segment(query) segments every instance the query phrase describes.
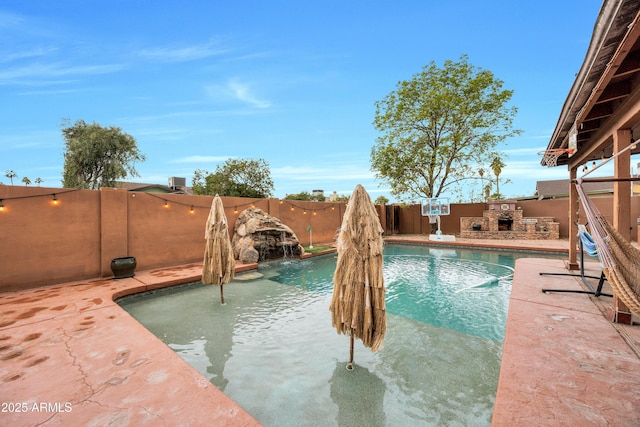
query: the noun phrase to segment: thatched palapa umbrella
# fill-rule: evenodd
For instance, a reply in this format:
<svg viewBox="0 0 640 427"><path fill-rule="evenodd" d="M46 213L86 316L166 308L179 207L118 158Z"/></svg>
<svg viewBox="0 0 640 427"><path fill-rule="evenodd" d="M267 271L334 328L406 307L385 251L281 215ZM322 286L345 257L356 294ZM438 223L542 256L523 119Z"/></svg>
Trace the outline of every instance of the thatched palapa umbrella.
<svg viewBox="0 0 640 427"><path fill-rule="evenodd" d="M383 231L374 205L364 187L357 185L348 202L337 239L337 250L338 256L334 280L334 289L330 307L333 325L340 334L350 335L350 360L346 369L353 370L353 355L354 337L361 339L364 345L375 352L382 347L386 330L385 292L383 276Z"/></svg>
<svg viewBox="0 0 640 427"><path fill-rule="evenodd" d="M222 201L220 197L216 195L213 200L205 228L205 234L206 244L205 248L202 272L202 284L215 284L220 286L220 292L221 304L224 304L223 284L227 283L234 277L235 263L233 251L228 231L228 225Z"/></svg>

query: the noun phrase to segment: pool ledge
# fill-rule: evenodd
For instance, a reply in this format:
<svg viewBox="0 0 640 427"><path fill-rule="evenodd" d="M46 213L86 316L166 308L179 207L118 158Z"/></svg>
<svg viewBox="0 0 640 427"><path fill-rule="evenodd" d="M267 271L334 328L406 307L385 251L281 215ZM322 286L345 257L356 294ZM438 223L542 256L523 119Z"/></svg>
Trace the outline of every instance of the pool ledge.
<svg viewBox="0 0 640 427"><path fill-rule="evenodd" d="M201 264L190 265L137 272L134 278L88 280L0 294L0 401L4 405L0 414L0 425L117 425L121 426L168 425L260 426L258 422L116 304L113 299L129 294L199 280L201 275ZM237 271L252 269L256 265L238 265Z"/></svg>
<svg viewBox="0 0 640 427"><path fill-rule="evenodd" d="M640 425L640 363L637 346L640 341L640 325L629 326L613 324L606 319L603 312L611 303L611 297L595 298L585 294L569 293L543 293L541 288L558 289L583 289L579 279L563 276L540 276L539 272L558 272L567 273L562 260L526 258L517 260L509 308L498 389L492 421L492 426L508 426L531 425L541 426L584 425ZM590 275L599 275L599 265L592 263Z"/></svg>

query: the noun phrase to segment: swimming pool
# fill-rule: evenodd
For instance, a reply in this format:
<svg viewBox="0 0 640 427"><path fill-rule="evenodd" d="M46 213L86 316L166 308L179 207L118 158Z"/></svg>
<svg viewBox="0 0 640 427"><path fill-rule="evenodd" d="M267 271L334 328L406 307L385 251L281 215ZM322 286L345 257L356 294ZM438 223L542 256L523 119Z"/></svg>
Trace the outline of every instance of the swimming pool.
<svg viewBox="0 0 640 427"><path fill-rule="evenodd" d="M389 245L385 247L385 282L387 289L387 330L384 349L373 354L356 340L354 371L347 371L348 337L337 334L331 325L329 306L336 255L261 264L258 271L263 278L243 281L241 275L225 287L225 305L220 305L218 288L196 283L128 297L118 301L120 305L219 388L266 426L299 425L490 425L497 384L514 260L530 254L512 252L430 248L425 246Z"/></svg>

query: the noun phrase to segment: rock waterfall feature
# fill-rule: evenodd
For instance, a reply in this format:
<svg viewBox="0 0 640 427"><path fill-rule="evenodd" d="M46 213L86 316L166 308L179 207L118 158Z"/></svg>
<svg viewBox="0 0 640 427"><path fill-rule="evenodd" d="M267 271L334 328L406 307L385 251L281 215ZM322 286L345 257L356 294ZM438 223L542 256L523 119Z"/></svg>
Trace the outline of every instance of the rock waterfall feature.
<svg viewBox="0 0 640 427"><path fill-rule="evenodd" d="M271 216L258 208L250 208L241 212L236 220L232 242L235 258L243 263L251 263L290 256L300 256L304 250L293 230L284 224L277 218Z"/></svg>

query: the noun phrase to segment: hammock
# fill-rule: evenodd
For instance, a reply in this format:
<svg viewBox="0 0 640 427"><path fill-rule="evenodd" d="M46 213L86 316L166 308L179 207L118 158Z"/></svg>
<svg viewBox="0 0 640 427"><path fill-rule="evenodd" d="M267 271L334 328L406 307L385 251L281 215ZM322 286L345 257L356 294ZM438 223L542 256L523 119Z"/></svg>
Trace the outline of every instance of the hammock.
<svg viewBox="0 0 640 427"><path fill-rule="evenodd" d="M584 250L589 256L596 257L598 254L597 246L591 235L589 233L586 228L584 224L578 224L578 234L582 244Z"/></svg>
<svg viewBox="0 0 640 427"><path fill-rule="evenodd" d="M602 265L603 271L614 293L631 311L640 314L640 251L634 247L602 216L593 203L587 196L582 186L582 179L578 179L576 183L577 192L582 202L591 230L591 235L597 249L597 254Z"/></svg>

